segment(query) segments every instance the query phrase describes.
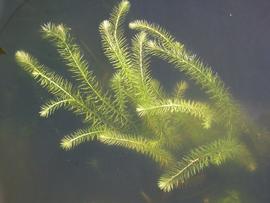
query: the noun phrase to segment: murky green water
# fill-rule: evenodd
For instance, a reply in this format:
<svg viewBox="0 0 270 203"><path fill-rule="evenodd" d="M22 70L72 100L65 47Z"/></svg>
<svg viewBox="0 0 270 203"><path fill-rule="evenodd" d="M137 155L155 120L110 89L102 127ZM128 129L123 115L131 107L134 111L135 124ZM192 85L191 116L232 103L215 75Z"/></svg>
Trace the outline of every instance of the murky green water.
<svg viewBox="0 0 270 203"><path fill-rule="evenodd" d="M102 51L98 29L100 22L108 17L112 7L118 1L92 0L65 1L61 0L54 1L28 0L0 0L0 46L6 53L0 55L0 180L0 203L44 202L57 203L140 203L174 203L178 202L189 203L265 203L270 202L269 190L270 184L269 172L270 120L270 64L269 50L270 40L270 2L266 0L252 1L253 0L225 1L173 0L169 1L155 0L142 1L138 0L131 1L132 6L127 21L138 19L145 19L163 26L208 64L218 73L243 108L260 129L265 129L264 133L256 135L256 139L247 141L252 147L252 153L256 160L256 170L250 172L229 162L218 169L211 167L198 175L187 184L168 193L162 192L156 184L162 170L151 160L139 154L120 148L108 147L96 142L83 144L70 151L64 151L58 146L62 137L83 125L80 119L65 111L60 111L48 119L39 118L40 107L50 96L17 66L14 60L14 54L16 50L24 49L32 53L44 63L61 73L65 74L65 68L54 49L40 37L40 25L49 21L57 23L63 22L71 27L83 49L86 57L98 78L105 83L114 71ZM161 81L168 93L178 80L185 77L166 63L155 58L151 64L151 70L154 77ZM192 97L203 96L194 86ZM129 31L126 35L130 36L134 33Z"/></svg>

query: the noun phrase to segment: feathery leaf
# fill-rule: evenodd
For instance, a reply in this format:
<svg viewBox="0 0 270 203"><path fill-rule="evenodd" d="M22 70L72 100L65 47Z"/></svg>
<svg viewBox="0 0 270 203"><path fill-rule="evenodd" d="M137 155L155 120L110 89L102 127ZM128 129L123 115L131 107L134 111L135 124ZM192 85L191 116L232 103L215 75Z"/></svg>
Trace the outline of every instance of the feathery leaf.
<svg viewBox="0 0 270 203"><path fill-rule="evenodd" d="M156 37L161 40L164 44L170 46L175 44L175 40L173 36L170 34L164 29L158 25L151 23L146 22L148 21L142 20L136 20L134 21L129 23L129 27L132 29L140 31L143 31L148 33L152 36Z"/></svg>
<svg viewBox="0 0 270 203"><path fill-rule="evenodd" d="M204 128L210 128L211 125L213 120L213 114L210 109L205 103L196 102L182 99L180 100L170 100L160 101L153 105L147 106L140 106L137 108L137 112L138 112L140 116L144 116L146 114L155 115L159 115L159 116L165 113L169 112L173 113L174 112L179 112L188 114L197 118L201 120L202 120Z"/></svg>
<svg viewBox="0 0 270 203"><path fill-rule="evenodd" d="M163 149L158 145L157 141L153 140L149 140L142 137L132 135L122 134L118 132L111 130L106 130L100 134L98 138L101 142L109 145L120 146L125 148L130 149L145 155L151 158L162 166L166 166L173 162L173 158L171 154Z"/></svg>
<svg viewBox="0 0 270 203"><path fill-rule="evenodd" d="M215 74L213 72L209 67L205 66L200 62L198 58L184 50L184 47L180 51L176 48L170 48L175 50L173 51L162 46L162 45L151 40L148 44L150 49L151 49L151 53L164 59L173 64L182 71L186 74L204 89L205 91L215 103L219 111L220 111L227 122L228 127L231 126L231 123L235 117L239 114L236 102L233 100L231 95L221 79Z"/></svg>
<svg viewBox="0 0 270 203"><path fill-rule="evenodd" d="M84 59L79 47L74 41L75 41L69 32L71 29L62 24L57 25L49 23L42 26L42 30L43 36L47 39L51 40L56 46L61 57L65 60L73 75L80 85L79 87L81 91L85 93L87 102L89 102L96 108L105 115L111 115L106 117L111 119L115 122L120 122L120 125L124 125L127 124L128 120L125 112L121 111L121 113L113 103L108 95L103 93L100 87L93 74L89 69L87 61Z"/></svg>
<svg viewBox="0 0 270 203"><path fill-rule="evenodd" d="M92 128L85 130L81 129L69 135L67 135L63 138L62 139L60 143L61 148L65 150L69 150L75 147L84 142L91 141L92 141L97 138L98 134L102 131L102 129L96 128Z"/></svg>
<svg viewBox="0 0 270 203"><path fill-rule="evenodd" d="M158 183L159 187L164 191L168 192L170 191L179 185L185 183L188 179L197 174L207 167L211 164L218 166L222 164L227 160L231 159L238 155L239 150L241 149L241 145L235 140L226 138L224 139L218 140L210 144L199 147L193 150L186 156L182 158L182 161L178 162L175 167L174 167L164 174L160 179Z"/></svg>
<svg viewBox="0 0 270 203"><path fill-rule="evenodd" d="M232 98L232 97L222 81L210 68L202 64L198 58L193 54L185 50L184 45L181 43L176 41L166 30L162 28L158 25L153 24L140 20L129 23L130 28L135 30L144 31L148 33L152 36L158 40L156 42L151 40L148 44L150 50L152 54L160 57L170 63L175 64L175 66L186 74L204 89L206 92L215 103L227 122L228 127L231 127L231 123L234 117L237 117L238 108L235 106L237 105Z"/></svg>
<svg viewBox="0 0 270 203"><path fill-rule="evenodd" d="M46 117L49 117L51 115L57 110L66 106L69 106L67 105L73 101L70 99L60 99L58 98L54 100L50 100L45 104L41 107L40 116L48 118Z"/></svg>
<svg viewBox="0 0 270 203"><path fill-rule="evenodd" d="M17 63L35 79L41 86L45 88L51 93L62 99L67 99L71 108L74 109L74 113L83 114L88 121L93 115L93 113L85 103L79 91L75 91L71 83L67 81L60 76L53 72L48 70L45 66L41 65L37 60L29 54L23 51L17 51L15 56ZM93 119L98 119L100 118L91 118Z"/></svg>
<svg viewBox="0 0 270 203"><path fill-rule="evenodd" d="M156 89L154 89L151 76L150 77L149 66L149 61L150 59L147 52L146 45L147 41L147 37L146 33L142 32L134 36L132 43L132 59L134 71L132 81L130 81L130 82L134 89L134 95L133 99L135 100L134 103L139 104L149 104L153 103L153 101L157 99Z"/></svg>
<svg viewBox="0 0 270 203"><path fill-rule="evenodd" d="M118 146L129 149L133 150L140 153L148 156L157 162L162 166L167 165L173 161L173 157L166 151L159 147L156 141L148 140L142 137L131 135L123 134L114 130L109 129L100 127L101 128L93 128L85 130L79 130L74 133L70 135L65 136L61 141L61 147L66 150L68 150L84 142L88 141L92 141L96 139L102 143L109 145Z"/></svg>

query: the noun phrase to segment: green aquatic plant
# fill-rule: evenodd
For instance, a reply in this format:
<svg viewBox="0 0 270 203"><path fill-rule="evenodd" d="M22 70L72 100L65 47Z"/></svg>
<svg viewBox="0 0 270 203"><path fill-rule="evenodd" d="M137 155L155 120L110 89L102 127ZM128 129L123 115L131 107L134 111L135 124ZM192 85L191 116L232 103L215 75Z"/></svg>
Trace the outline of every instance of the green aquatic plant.
<svg viewBox="0 0 270 203"><path fill-rule="evenodd" d="M124 19L130 7L129 1L123 0L114 8L109 19L102 22L99 29L105 54L115 70L110 80L109 86L105 88L99 83L71 34L69 28L62 24L47 23L41 27L43 37L55 46L60 56L67 65L67 69L71 74L71 82L38 62L36 58L24 51L16 51L16 62L37 81L42 87L47 89L54 97L41 107L40 116L48 117L61 108L71 111L82 118L87 128L78 130L63 138L60 145L64 150L69 150L84 142L96 140L104 144L126 148L150 157L163 169L164 173L158 181L158 186L164 191L170 191L179 185L183 184L191 178L210 166L219 166L229 160L236 160L240 157L251 157L247 147L239 135L245 131L246 125L245 119L238 105L218 75L209 67L204 65L197 56L186 50L185 46L171 35L164 29L157 25L139 20L134 21L129 24L129 28L139 32L132 38L130 46L124 34L123 27ZM150 65L151 56L157 56L172 64L200 87L203 92L208 96L208 100L193 100L187 98L185 93L188 89L188 83L182 80L177 84L173 93L169 94L164 91L161 84L151 76Z"/></svg>
<svg viewBox="0 0 270 203"><path fill-rule="evenodd" d="M208 201L208 202L213 203L211 202L216 203L236 203L247 202L251 202L246 200L247 199L249 199L245 197L245 201L243 200L242 195L239 191L235 190L230 190L228 191L227 191L217 197L211 197L208 199L207 197Z"/></svg>

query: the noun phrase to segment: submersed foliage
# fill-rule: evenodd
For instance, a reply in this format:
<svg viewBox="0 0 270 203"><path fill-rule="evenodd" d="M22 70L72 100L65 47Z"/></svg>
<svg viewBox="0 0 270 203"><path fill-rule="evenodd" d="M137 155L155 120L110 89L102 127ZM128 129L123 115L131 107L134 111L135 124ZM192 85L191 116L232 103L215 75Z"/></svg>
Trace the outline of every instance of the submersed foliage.
<svg viewBox="0 0 270 203"><path fill-rule="evenodd" d="M34 78L40 85L48 90L54 97L41 107L40 115L47 118L60 108L64 108L82 117L86 125L86 129L80 129L64 137L61 141L61 147L66 150L71 149L84 142L96 140L104 144L122 147L135 151L150 157L161 166L164 172L158 182L158 186L164 191L170 191L179 185L183 184L209 166L219 166L228 160L238 159L242 156L247 156L247 148L238 136L243 130L244 119L237 104L219 76L201 62L198 57L186 50L183 44L179 42L164 29L159 26L145 21L137 20L130 23L128 27L139 32L131 39L131 47L127 42L123 29L124 19L130 7L130 2L123 0L115 7L109 19L102 22L99 29L105 54L115 70L106 91L101 86L90 68L74 38L70 35L70 29L62 24L57 25L52 23L48 23L42 26L41 30L44 38L50 41L56 48L60 56L66 64L68 70L73 78L72 83L38 62L38 60L25 51L17 51L16 60L20 66ZM150 76L150 60L151 56L157 56L172 64L200 87L208 96L208 101L193 100L186 98L185 93L188 88L187 82L181 81L177 83L174 93L170 96L164 92L161 84Z"/></svg>

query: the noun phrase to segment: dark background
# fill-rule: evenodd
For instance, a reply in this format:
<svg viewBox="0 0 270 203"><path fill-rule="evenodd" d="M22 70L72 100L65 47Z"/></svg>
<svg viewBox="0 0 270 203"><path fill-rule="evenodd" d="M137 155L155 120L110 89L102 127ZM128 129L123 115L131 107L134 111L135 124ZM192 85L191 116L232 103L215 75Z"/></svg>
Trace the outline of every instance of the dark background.
<svg viewBox="0 0 270 203"><path fill-rule="evenodd" d="M152 162L141 156L124 150L107 147L96 143L87 143L69 152L65 152L59 149L59 141L62 136L81 126L80 120L65 112L60 112L48 119L41 119L38 114L40 105L44 103L49 95L35 84L14 62L14 52L20 49L27 50L52 68L60 72L64 71L64 65L60 63L55 51L48 43L41 39L39 31L40 25L49 21L56 22L62 22L71 27L83 49L92 68L101 80L107 80L112 70L102 53L98 28L100 22L107 18L112 7L118 1L104 0L0 0L0 47L6 51L6 55L0 55L0 203L97 203L132 203L145 202L144 194L148 195L155 202L202 202L202 198L206 198L208 194L215 193L209 185L197 186L175 191L169 194L164 194L158 190L156 183L159 173ZM146 19L164 26L189 48L214 69L226 83L234 96L251 116L252 120L260 120L267 128L269 124L270 79L270 0L133 0L131 10L127 21L135 19ZM270 179L267 175L268 166L264 166L265 170L259 171L253 176L242 176L240 171L236 179L227 181L231 188L236 187L245 194L251 195L250 202L270 202L270 198L268 192ZM161 80L167 89L171 88L182 75L165 63L158 61L154 61L153 73L155 77ZM265 163L269 162L269 158L265 156Z"/></svg>

